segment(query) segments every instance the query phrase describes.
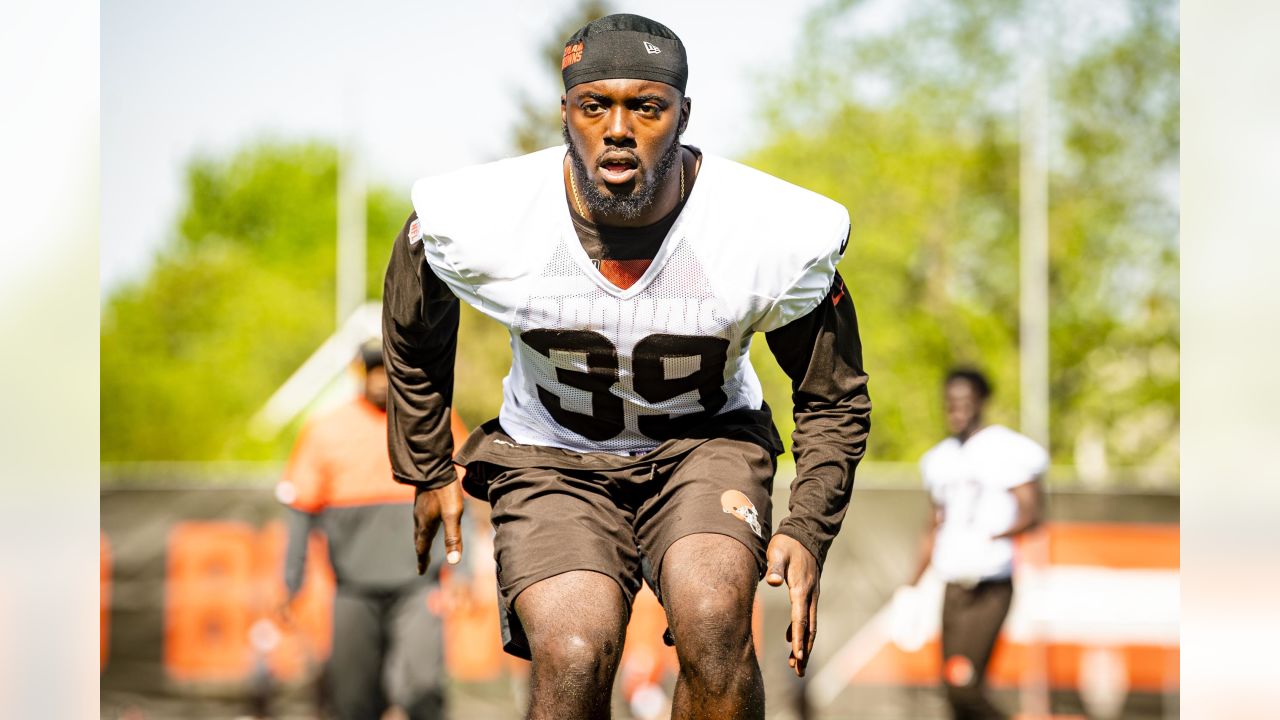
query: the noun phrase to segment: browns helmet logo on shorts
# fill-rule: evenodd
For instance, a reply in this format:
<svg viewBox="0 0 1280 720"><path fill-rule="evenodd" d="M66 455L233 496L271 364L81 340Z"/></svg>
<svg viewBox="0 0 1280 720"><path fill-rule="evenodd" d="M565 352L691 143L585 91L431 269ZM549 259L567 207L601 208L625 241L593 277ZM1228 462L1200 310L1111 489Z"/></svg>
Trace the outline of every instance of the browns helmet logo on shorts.
<svg viewBox="0 0 1280 720"><path fill-rule="evenodd" d="M747 523L758 537L762 537L762 532L757 511L753 504L745 494L736 490L728 490L721 494L721 503L723 512L731 514Z"/></svg>

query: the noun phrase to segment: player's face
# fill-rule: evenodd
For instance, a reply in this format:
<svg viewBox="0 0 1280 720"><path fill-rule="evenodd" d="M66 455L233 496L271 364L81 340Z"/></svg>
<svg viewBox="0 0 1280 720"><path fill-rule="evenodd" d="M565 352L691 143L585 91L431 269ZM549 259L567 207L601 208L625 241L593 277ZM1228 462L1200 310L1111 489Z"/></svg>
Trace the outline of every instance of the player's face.
<svg viewBox="0 0 1280 720"><path fill-rule="evenodd" d="M677 89L665 83L641 80L612 79L574 85L562 99L562 117L576 172L587 177L575 177L582 199L590 205L593 211L614 219L635 220L649 210L664 188L674 197L678 197L678 172L671 172L679 157L679 137L687 122L690 103Z"/></svg>
<svg viewBox="0 0 1280 720"><path fill-rule="evenodd" d="M965 437L977 430L981 422L983 400L967 380L955 380L946 385L944 394L945 414L949 432L953 435Z"/></svg>
<svg viewBox="0 0 1280 720"><path fill-rule="evenodd" d="M366 400L380 409L386 409L388 383L385 368L379 365L368 370L365 377L364 393Z"/></svg>

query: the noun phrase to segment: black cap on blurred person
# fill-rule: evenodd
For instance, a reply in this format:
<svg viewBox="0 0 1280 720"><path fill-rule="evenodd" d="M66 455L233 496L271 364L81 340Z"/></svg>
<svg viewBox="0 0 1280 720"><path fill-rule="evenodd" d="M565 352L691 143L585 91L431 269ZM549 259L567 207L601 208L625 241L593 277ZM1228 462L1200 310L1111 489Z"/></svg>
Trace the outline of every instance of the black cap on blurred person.
<svg viewBox="0 0 1280 720"><path fill-rule="evenodd" d="M381 340L368 340L361 345L359 353L360 360L366 372L375 367L380 367L384 365L384 358Z"/></svg>

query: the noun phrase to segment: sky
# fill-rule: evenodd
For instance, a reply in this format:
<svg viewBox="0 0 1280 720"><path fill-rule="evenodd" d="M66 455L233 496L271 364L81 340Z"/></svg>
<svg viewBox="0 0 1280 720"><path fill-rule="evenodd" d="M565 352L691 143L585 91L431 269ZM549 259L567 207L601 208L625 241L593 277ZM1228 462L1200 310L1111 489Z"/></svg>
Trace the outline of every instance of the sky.
<svg viewBox="0 0 1280 720"><path fill-rule="evenodd" d="M542 66L538 48L551 37L557 21L574 7L572 0L552 0L537 4L512 0L464 3L431 0L307 1L106 0L101 7L101 193L100 280L104 295L126 281L144 276L153 256L171 234L184 196L184 166L201 154L226 155L259 138L349 141L362 153L370 182L408 189L415 178L508 155L520 90L556 108L562 90ZM752 147L760 95L758 77L790 61L804 16L819 0L741 0L613 2L614 11L642 14L670 26L686 44L691 69L687 92L694 104L685 141L716 154L732 156Z"/></svg>

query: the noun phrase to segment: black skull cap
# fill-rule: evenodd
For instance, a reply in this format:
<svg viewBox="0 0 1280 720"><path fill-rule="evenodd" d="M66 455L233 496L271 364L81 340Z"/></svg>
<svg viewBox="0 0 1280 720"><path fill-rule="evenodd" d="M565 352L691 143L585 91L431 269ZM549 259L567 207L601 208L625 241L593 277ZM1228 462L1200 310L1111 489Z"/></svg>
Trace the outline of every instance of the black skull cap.
<svg viewBox="0 0 1280 720"><path fill-rule="evenodd" d="M578 84L616 78L651 80L671 85L683 93L687 84L688 66L684 45L675 33L661 23L633 14L613 14L590 22L575 32L565 44L562 62L562 77L566 91Z"/></svg>

